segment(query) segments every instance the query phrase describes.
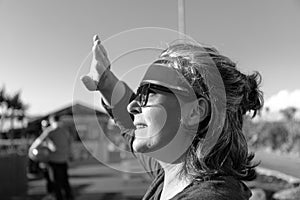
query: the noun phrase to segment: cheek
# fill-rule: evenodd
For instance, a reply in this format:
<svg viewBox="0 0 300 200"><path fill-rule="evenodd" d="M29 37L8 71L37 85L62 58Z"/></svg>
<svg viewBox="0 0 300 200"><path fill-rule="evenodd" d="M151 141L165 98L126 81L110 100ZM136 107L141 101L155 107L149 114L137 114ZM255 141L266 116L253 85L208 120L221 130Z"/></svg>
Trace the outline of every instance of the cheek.
<svg viewBox="0 0 300 200"><path fill-rule="evenodd" d="M150 127L148 130L148 135L152 141L153 142L159 146L165 145L169 143L174 137L177 133L180 123L180 108L179 106L175 106L171 104L167 104L169 105L159 105L157 109L151 111L151 116L149 119Z"/></svg>
<svg viewBox="0 0 300 200"><path fill-rule="evenodd" d="M159 148L160 148L161 144L161 141L163 141L161 133L163 129L167 119L167 114L164 108L159 106L155 106L157 107L152 107L148 109L143 109L143 115L148 127L144 129L136 130L135 135L135 139L133 143L133 147L135 151L142 153L148 153L154 151Z"/></svg>
<svg viewBox="0 0 300 200"><path fill-rule="evenodd" d="M164 127L166 123L168 114L167 113L164 107L160 105L151 108L151 110L149 109L147 113L145 113L147 124L148 124L150 129L148 130L150 131L148 135L153 137L154 136L158 135Z"/></svg>
<svg viewBox="0 0 300 200"><path fill-rule="evenodd" d="M177 133L178 129L180 125L180 119L181 115L180 108L179 106L171 106L173 107L168 107L166 108L167 116L166 121L162 129L163 134L165 141L165 143L169 143L174 137Z"/></svg>

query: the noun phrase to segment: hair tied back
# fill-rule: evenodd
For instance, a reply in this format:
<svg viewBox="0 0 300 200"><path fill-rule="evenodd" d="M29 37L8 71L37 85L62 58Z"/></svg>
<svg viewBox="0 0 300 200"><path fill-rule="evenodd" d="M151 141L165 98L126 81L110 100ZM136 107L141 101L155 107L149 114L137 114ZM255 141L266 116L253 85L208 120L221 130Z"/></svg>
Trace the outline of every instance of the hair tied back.
<svg viewBox="0 0 300 200"><path fill-rule="evenodd" d="M253 113L252 118L256 116L257 112L262 108L263 104L263 95L261 91L259 90L259 86L261 83L261 76L259 72L254 72L254 73L250 75L246 75L245 79L245 85L244 96L241 102L241 107L243 115L244 114L247 112L253 111Z"/></svg>

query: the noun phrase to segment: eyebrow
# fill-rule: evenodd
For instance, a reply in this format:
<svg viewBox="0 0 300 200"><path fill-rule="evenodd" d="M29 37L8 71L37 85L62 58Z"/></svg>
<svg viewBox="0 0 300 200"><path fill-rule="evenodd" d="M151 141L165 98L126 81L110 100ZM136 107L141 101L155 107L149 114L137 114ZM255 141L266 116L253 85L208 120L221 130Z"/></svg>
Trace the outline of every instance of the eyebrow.
<svg viewBox="0 0 300 200"><path fill-rule="evenodd" d="M152 64L169 64L172 62L170 60L164 59L160 59L156 61Z"/></svg>
<svg viewBox="0 0 300 200"><path fill-rule="evenodd" d="M161 91L170 93L174 93L168 88L160 85L152 84L151 84L149 88L150 89L158 90Z"/></svg>
<svg viewBox="0 0 300 200"><path fill-rule="evenodd" d="M172 90L164 86L159 85L155 84L149 83L150 87L148 87L148 89L164 91L166 92L173 93ZM149 84L144 84L146 85L139 86L137 89L137 91L141 88L146 86L147 85Z"/></svg>

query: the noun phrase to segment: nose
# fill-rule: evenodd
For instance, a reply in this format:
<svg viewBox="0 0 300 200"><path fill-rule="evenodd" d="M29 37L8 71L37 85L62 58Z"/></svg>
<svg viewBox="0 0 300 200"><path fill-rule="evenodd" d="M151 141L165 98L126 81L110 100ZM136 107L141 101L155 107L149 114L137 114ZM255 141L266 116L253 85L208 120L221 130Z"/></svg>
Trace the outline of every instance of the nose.
<svg viewBox="0 0 300 200"><path fill-rule="evenodd" d="M140 105L140 102L134 99L134 100L129 103L127 107L127 111L131 114L136 115L134 114L138 114L142 112L142 109Z"/></svg>

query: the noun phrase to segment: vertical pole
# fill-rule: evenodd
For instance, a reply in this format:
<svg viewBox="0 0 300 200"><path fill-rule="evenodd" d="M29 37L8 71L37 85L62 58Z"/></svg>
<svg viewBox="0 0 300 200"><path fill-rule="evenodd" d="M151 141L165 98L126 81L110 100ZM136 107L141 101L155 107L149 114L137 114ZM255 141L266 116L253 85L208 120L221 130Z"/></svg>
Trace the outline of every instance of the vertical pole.
<svg viewBox="0 0 300 200"><path fill-rule="evenodd" d="M178 27L179 37L180 39L184 39L185 38L184 34L185 36L185 3L184 1L186 0L178 0Z"/></svg>

